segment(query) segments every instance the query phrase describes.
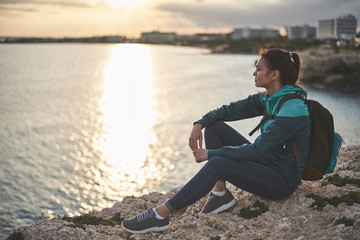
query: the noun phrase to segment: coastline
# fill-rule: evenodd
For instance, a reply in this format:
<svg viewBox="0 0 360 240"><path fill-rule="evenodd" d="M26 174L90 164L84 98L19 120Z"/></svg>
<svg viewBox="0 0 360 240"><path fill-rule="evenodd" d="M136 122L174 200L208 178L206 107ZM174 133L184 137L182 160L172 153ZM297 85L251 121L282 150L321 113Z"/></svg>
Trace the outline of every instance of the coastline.
<svg viewBox="0 0 360 240"><path fill-rule="evenodd" d="M343 50L338 52L330 49L308 49L308 50L300 52L302 59L302 67L303 69L301 78L305 85L315 89L334 90L348 92L352 93L360 91L360 51Z"/></svg>
<svg viewBox="0 0 360 240"><path fill-rule="evenodd" d="M238 202L234 207L223 213L216 215L212 214L196 217L206 200L206 197L185 209L171 216L171 227L163 233L150 233L142 235L134 235L123 230L120 223L124 218L132 217L138 213L150 207L158 205L173 195L179 188L173 190L165 194L153 193L139 197L127 197L110 208L106 208L98 212L92 212L82 217L103 220L102 223L96 222L79 223L75 221L76 217L72 218L66 218L42 219L29 226L21 227L6 239L357 239L360 234L360 146L349 146L341 149L335 173L327 176L322 181L310 182L303 182L299 188L290 198L280 201L269 201L240 190L230 184L229 188ZM247 209L250 214L242 215L243 209ZM343 179L344 185L339 184L339 179ZM336 181L331 176L340 176ZM335 205L332 199L338 199Z"/></svg>
<svg viewBox="0 0 360 240"><path fill-rule="evenodd" d="M351 50L347 49L335 49L323 46L325 47L312 47L297 51L300 54L302 66L301 75L301 79L305 86L313 89L344 92L349 93L354 93L360 91L360 50L355 49ZM212 47L209 47L211 54L243 54L258 55L258 50L250 51L228 51L228 45L225 44Z"/></svg>
<svg viewBox="0 0 360 240"><path fill-rule="evenodd" d="M328 48L319 48L310 48L299 52L302 64L301 79L305 86L311 88L319 90L334 91L350 93L355 93L360 91L360 50L336 50ZM224 44L210 49L211 54L238 54L257 55L258 51L239 51L227 52L225 51L226 47Z"/></svg>

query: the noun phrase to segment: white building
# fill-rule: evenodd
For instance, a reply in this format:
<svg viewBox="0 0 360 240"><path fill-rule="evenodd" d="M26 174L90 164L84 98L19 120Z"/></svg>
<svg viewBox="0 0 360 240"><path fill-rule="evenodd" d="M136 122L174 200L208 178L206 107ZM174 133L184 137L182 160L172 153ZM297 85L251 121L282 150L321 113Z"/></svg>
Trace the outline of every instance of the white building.
<svg viewBox="0 0 360 240"><path fill-rule="evenodd" d="M234 29L234 30L231 37L234 40L255 38L275 38L279 36L279 30L267 28L252 28L249 27L245 28L238 28Z"/></svg>
<svg viewBox="0 0 360 240"><path fill-rule="evenodd" d="M353 40L356 36L357 19L352 15L350 14L345 16L339 17L335 19L321 20L318 21L317 34L317 38L320 39L330 39L349 40Z"/></svg>
<svg viewBox="0 0 360 240"><path fill-rule="evenodd" d="M314 27L304 24L306 25L300 26L286 26L285 28L286 32L286 36L290 39L302 39L311 38L316 36L316 27Z"/></svg>
<svg viewBox="0 0 360 240"><path fill-rule="evenodd" d="M195 34L195 38L199 40L205 41L210 40L217 40L226 39L226 34L221 34L223 33L217 34L213 34L209 33L211 34L205 33L198 33L200 34Z"/></svg>
<svg viewBox="0 0 360 240"><path fill-rule="evenodd" d="M176 37L176 33L173 32L169 33L162 32L156 31L152 31L154 32L145 32L141 34L141 41L147 43L172 43L174 42Z"/></svg>
<svg viewBox="0 0 360 240"><path fill-rule="evenodd" d="M231 35L231 39L236 40L238 40L244 38L243 35L243 29L239 28L238 28L234 29L234 30Z"/></svg>

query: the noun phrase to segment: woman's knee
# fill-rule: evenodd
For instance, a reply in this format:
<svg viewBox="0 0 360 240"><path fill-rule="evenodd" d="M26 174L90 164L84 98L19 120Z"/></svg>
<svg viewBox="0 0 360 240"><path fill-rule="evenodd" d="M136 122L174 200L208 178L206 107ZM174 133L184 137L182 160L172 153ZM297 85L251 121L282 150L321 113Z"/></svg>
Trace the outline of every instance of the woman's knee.
<svg viewBox="0 0 360 240"><path fill-rule="evenodd" d="M220 165L224 163L224 159L226 158L218 156L214 156L212 157L208 160L207 164L211 165L211 168L212 166L215 170L220 169L218 168L222 166Z"/></svg>

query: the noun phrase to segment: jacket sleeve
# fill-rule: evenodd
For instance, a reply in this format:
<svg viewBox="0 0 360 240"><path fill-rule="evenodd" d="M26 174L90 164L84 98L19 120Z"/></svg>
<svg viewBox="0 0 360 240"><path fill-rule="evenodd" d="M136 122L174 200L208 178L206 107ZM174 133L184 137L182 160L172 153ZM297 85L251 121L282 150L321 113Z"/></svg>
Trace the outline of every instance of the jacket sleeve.
<svg viewBox="0 0 360 240"><path fill-rule="evenodd" d="M262 107L263 107L261 99L262 94L256 94L250 95L247 99L236 101L238 102L233 102L228 105L224 105L221 107L210 112L205 115L199 120L195 123L200 123L204 127L210 126L218 121L233 121L260 116L262 113Z"/></svg>
<svg viewBox="0 0 360 240"><path fill-rule="evenodd" d="M209 159L213 156L221 156L237 160L259 160L264 156L271 150L276 147L285 143L289 138L294 136L298 132L305 128L309 120L309 116L302 116L298 117L276 117L274 121L270 124L267 130L258 137L253 144L249 144L238 146L225 146L219 149L209 150L208 155Z"/></svg>

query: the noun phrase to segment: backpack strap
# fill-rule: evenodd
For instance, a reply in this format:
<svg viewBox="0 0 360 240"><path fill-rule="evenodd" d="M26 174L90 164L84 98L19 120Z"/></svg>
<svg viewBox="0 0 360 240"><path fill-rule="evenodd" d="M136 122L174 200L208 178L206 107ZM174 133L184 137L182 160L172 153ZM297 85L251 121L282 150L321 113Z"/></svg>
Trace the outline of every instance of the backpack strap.
<svg viewBox="0 0 360 240"><path fill-rule="evenodd" d="M300 154L300 155L304 161L307 161L307 158L301 148L299 144L292 138L291 137L288 141L291 145L292 149L296 159L297 165L298 174L299 180L299 184L301 184L301 177L300 164L300 160L298 155ZM285 95L280 101L277 112L279 112L282 105L287 101L291 99L302 99L305 103L306 105L306 98L303 98L301 95L297 94L287 94L289 95Z"/></svg>
<svg viewBox="0 0 360 240"><path fill-rule="evenodd" d="M265 112L262 112L263 117L259 124L248 134L251 136L259 129L260 129L260 128L267 120L271 119L275 119L276 116L274 115L270 115Z"/></svg>
<svg viewBox="0 0 360 240"><path fill-rule="evenodd" d="M299 180L299 184L301 184L300 159L299 161L299 153L305 162L307 159L301 148L297 142L292 138L291 138L287 141L291 144L297 163L297 167ZM251 137L267 120L271 119L275 119L276 115L270 115L266 113L265 108L263 105L261 112L262 111L263 118L260 122L249 134ZM297 94L287 94L281 99L277 108L277 112L278 114L283 104L287 101L293 99L302 99L305 103L306 105L306 98L303 98L301 95Z"/></svg>
<svg viewBox="0 0 360 240"><path fill-rule="evenodd" d="M262 105L261 114L262 112L263 117L259 124L248 134L251 136L258 130L259 130L262 125L267 121L270 119L275 119L276 117L276 115L270 115L266 113L265 107L266 106ZM279 112L283 104L287 101L291 99L301 99L305 101L305 100L303 97L298 94L286 94L280 101L277 109L277 113Z"/></svg>
<svg viewBox="0 0 360 240"><path fill-rule="evenodd" d="M297 142L292 138L290 138L288 142L291 144L292 148L293 151L296 159L297 165L298 174L299 180L299 186L301 183L301 176L300 165L300 161L298 155L299 153L301 156L304 160L304 162L307 158L303 152L301 148Z"/></svg>
<svg viewBox="0 0 360 240"><path fill-rule="evenodd" d="M283 104L287 101L293 99L300 99L305 101L307 100L300 95L298 94L288 94L284 96L280 101L277 109L277 113L279 112Z"/></svg>

